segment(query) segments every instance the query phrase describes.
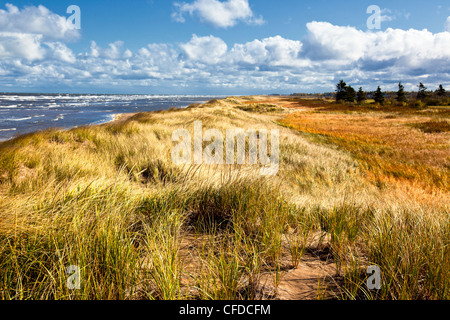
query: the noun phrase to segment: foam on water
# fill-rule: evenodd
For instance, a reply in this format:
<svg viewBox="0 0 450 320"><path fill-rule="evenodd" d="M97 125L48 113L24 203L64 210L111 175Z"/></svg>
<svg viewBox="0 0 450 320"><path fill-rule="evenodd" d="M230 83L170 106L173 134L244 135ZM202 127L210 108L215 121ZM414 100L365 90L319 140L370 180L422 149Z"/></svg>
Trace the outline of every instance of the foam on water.
<svg viewBox="0 0 450 320"><path fill-rule="evenodd" d="M65 119L64 118L64 114L61 114L59 115L54 119L51 121L57 121Z"/></svg>
<svg viewBox="0 0 450 320"><path fill-rule="evenodd" d="M104 123L114 119L114 115L126 113L166 110L172 107L185 108L191 104L204 102L223 96L194 95L190 96L174 95L101 95L31 94L0 94L0 141L11 139L16 133L22 134L58 126L60 128L67 129L87 125Z"/></svg>
<svg viewBox="0 0 450 320"><path fill-rule="evenodd" d="M0 121L23 121L32 119L32 117L26 117L24 118L13 118L1 120L0 118Z"/></svg>

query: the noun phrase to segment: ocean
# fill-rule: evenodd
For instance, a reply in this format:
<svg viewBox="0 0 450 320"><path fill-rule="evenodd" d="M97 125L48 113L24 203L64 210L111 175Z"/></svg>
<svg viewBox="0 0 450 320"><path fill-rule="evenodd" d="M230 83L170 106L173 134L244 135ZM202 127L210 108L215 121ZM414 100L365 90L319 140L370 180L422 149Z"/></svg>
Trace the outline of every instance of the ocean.
<svg viewBox="0 0 450 320"><path fill-rule="evenodd" d="M194 96L174 95L86 95L64 94L0 94L0 141L8 140L18 135L51 128L60 128L67 129L87 125L101 124L113 120L115 114L142 112L151 111L166 110L172 107L182 108L194 103L200 103L221 97L201 95Z"/></svg>

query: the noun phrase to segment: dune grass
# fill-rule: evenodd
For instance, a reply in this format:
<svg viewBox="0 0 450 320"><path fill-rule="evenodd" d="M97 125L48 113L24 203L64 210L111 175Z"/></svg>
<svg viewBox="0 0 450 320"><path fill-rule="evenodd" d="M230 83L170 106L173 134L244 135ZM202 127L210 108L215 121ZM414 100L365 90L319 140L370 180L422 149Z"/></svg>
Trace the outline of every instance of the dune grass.
<svg viewBox="0 0 450 320"><path fill-rule="evenodd" d="M126 120L94 127L84 127L66 131L50 130L24 136L0 144L0 299L271 299L277 297L277 287L286 271L297 268L304 255L313 253L313 235L329 239L327 244L338 272L331 275L338 288L317 297L332 297L342 299L448 299L450 272L449 254L450 224L448 210L448 151L437 132L423 138L424 133L409 125L406 130L412 130L420 143L405 145L400 153L380 157L377 141L383 135L375 134L368 143L360 136L350 140L351 120L340 126L348 128L338 135L327 135L317 114L300 115L278 103L259 103L256 97L222 99L180 110L137 114ZM192 132L194 121L201 120L205 129L280 129L280 172L274 177L260 177L258 166L246 165L211 166L207 165L176 166L171 159L171 134L175 129L184 128ZM406 163L407 170L414 170L414 188L400 188L396 180L388 179L387 163L394 165L402 173L401 160L412 156L418 159L420 167ZM382 271L383 287L378 292L366 289L366 267L374 264L379 265ZM71 265L79 266L81 273L81 290L69 290L67 268ZM369 162L353 150L367 150L372 155L375 148L379 155ZM434 148L430 155L423 155L416 149L426 145ZM383 188L377 181L385 177ZM283 117L283 127L277 122Z"/></svg>

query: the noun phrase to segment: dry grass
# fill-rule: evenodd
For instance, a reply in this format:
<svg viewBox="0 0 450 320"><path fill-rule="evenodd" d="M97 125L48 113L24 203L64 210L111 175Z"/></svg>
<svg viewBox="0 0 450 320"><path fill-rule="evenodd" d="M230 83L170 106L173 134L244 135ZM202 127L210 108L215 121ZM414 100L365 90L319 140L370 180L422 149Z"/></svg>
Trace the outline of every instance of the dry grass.
<svg viewBox="0 0 450 320"><path fill-rule="evenodd" d="M427 135L411 124L429 121L418 114L406 117L378 112L374 114L346 114L342 111L317 113L295 101L263 97L231 98L185 109L132 115L110 124L64 131L50 130L25 136L0 144L0 299L264 299L280 297L278 289L297 291L283 279L286 272L302 267L308 260L324 270L333 270L334 274L311 272L320 277L321 287L304 297L313 298L336 296L342 298L419 299L447 299L449 295L449 246L450 224L448 212L448 132ZM177 166L171 162L171 134L175 129L184 128L192 132L194 121L203 121L204 129L215 128L224 132L231 128L280 130L280 171L275 177L262 178L258 166L244 165L209 166L205 165ZM366 290L364 267L377 263L383 271L384 288L377 293ZM82 286L78 291L68 290L66 268L70 265L80 266ZM284 127L277 124L282 117ZM298 108L308 112L298 114Z"/></svg>
<svg viewBox="0 0 450 320"><path fill-rule="evenodd" d="M425 115L416 115L397 113L349 113L313 112L293 113L283 119L282 124L308 134L316 141L334 145L348 152L363 166L367 178L378 186L383 186L387 183L396 183L406 188L413 188L418 193L436 194L442 191L447 193L450 187L449 180L449 142L450 134L445 129L448 125L447 120L435 120L439 115L432 117Z"/></svg>

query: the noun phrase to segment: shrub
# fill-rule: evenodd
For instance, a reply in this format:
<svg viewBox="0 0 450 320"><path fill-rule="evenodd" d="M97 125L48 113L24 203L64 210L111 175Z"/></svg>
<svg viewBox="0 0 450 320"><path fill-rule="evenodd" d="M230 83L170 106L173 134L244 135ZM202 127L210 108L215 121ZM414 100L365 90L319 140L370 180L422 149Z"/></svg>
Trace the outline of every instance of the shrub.
<svg viewBox="0 0 450 320"><path fill-rule="evenodd" d="M425 103L426 106L442 106L444 103L445 102L441 100L443 99L432 98L428 98L430 99L426 99L424 103Z"/></svg>
<svg viewBox="0 0 450 320"><path fill-rule="evenodd" d="M416 100L411 102L410 103L410 107L419 109L423 109L426 105L422 100Z"/></svg>

